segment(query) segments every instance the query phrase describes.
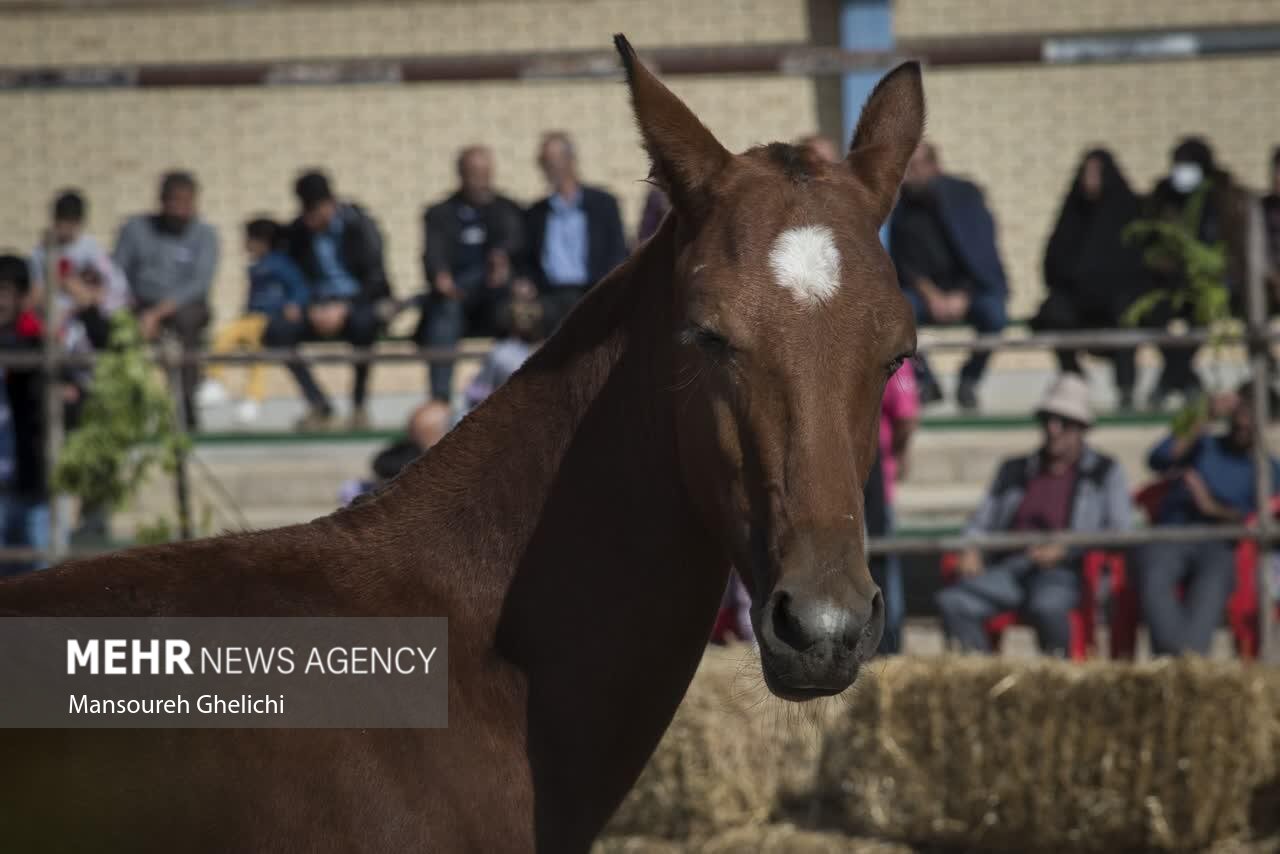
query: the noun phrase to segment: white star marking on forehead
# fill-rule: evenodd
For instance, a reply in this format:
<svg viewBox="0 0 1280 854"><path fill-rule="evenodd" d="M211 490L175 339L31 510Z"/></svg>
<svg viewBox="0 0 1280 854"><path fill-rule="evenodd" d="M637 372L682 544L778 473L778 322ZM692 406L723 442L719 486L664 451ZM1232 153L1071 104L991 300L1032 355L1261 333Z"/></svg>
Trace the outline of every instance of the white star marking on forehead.
<svg viewBox="0 0 1280 854"><path fill-rule="evenodd" d="M820 225L810 225L787 229L778 236L769 254L769 264L779 284L790 291L803 305L815 306L829 300L839 288L841 259L830 227Z"/></svg>

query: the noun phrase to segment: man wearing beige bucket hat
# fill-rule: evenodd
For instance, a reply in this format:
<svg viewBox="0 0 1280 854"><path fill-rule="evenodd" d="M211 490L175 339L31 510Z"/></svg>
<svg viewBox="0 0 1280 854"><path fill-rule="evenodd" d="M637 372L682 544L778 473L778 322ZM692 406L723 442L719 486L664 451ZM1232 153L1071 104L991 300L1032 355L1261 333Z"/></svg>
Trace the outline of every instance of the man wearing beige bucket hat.
<svg viewBox="0 0 1280 854"><path fill-rule="evenodd" d="M966 530L969 535L1024 531L1081 531L1124 530L1130 525L1131 502L1123 468L1113 459L1086 445L1085 435L1094 422L1087 383L1077 374L1064 373L1051 383L1035 412L1042 428L1042 445L1031 454L1007 459L999 465L993 482ZM1017 609L1036 631L1042 651L1063 657L1070 646L1068 612L1077 605L1081 594L1080 559L1084 551L1051 544L998 554L963 553L959 565L961 579L938 592L937 601L948 638L965 650L991 652L984 622L995 614Z"/></svg>

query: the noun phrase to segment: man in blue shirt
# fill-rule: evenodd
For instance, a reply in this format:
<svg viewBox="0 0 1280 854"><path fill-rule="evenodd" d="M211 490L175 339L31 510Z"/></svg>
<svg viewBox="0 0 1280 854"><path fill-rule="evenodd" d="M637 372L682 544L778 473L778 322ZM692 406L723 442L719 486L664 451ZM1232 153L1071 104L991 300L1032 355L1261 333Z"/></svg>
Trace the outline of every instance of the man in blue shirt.
<svg viewBox="0 0 1280 854"><path fill-rule="evenodd" d="M337 201L325 174L310 171L299 178L294 188L303 212L289 229L288 251L308 282L309 300L304 317L295 320L284 316L273 318L263 337L267 347L291 347L308 340L345 340L358 349L371 349L380 329L395 309L384 264L382 235L375 221L355 203ZM298 423L299 430L314 430L326 427L334 412L326 394L319 386L305 363L295 362L287 365L306 397L311 411ZM355 364L350 425L355 430L369 426L365 409L370 363Z"/></svg>
<svg viewBox="0 0 1280 854"><path fill-rule="evenodd" d="M1247 383L1236 392L1214 398L1211 414L1229 419L1226 434L1206 435L1204 420L1182 437L1169 436L1150 451L1149 468L1169 481L1169 488L1157 506L1153 523L1159 525L1241 524L1258 509L1255 490L1253 453L1256 431L1251 403L1251 384ZM1136 550L1135 558L1142 606L1150 631L1153 653L1163 656L1192 652L1206 655L1234 584L1234 543L1225 539L1190 543L1150 543ZM1280 465L1273 456L1271 478L1273 493L1280 482Z"/></svg>
<svg viewBox="0 0 1280 854"><path fill-rule="evenodd" d="M540 150L539 163L552 193L528 211L526 218L527 244L520 269L521 277L513 284L517 296L537 294L544 307L545 324L552 331L586 292L627 257L628 251L617 199L605 190L582 184L579 180L574 146L567 134L557 131L545 134Z"/></svg>

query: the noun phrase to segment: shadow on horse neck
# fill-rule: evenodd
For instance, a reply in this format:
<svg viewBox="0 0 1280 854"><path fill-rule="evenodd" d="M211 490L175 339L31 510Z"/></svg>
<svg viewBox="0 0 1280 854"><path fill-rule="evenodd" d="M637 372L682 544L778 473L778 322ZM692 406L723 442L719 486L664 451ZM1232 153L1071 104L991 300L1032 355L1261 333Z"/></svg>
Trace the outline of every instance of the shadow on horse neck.
<svg viewBox="0 0 1280 854"><path fill-rule="evenodd" d="M444 576L426 583L443 583L451 621L451 667L465 667L455 653L473 637L513 668L525 697L527 741L540 851L584 851L641 770L673 715L701 657L727 577L729 558L700 524L681 479L673 408L677 403L672 327L675 235L670 221L632 259L586 296L548 343L395 486L415 492L453 496L458 505L435 508L447 518L448 539L464 562L440 558Z"/></svg>

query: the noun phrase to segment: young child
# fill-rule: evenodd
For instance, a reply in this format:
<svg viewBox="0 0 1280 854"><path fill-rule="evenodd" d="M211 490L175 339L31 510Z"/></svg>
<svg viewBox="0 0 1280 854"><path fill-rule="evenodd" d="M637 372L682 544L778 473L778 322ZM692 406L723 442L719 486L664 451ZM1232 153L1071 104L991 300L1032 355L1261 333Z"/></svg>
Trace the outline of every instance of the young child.
<svg viewBox="0 0 1280 854"><path fill-rule="evenodd" d="M523 364L536 349L543 337L543 321L541 304L535 300L516 299L503 309L501 322L508 332L507 336L497 342L478 373L467 387L464 394L464 413L469 412L501 385Z"/></svg>
<svg viewBox="0 0 1280 854"><path fill-rule="evenodd" d="M215 353L227 353L237 349L256 350L262 347L263 336L269 324L278 317L296 322L301 318L309 297L306 281L297 266L283 250L284 230L270 219L256 219L245 225L246 251L250 259L248 271L249 289L245 315L221 327L214 338L211 350ZM246 422L256 420L265 391L265 364L254 364L249 367L242 401L237 412L239 420ZM202 406L216 405L229 398L220 381L225 365L211 364L206 372L207 380L201 388L198 400Z"/></svg>
<svg viewBox="0 0 1280 854"><path fill-rule="evenodd" d="M3 367L3 390L9 410L13 458L12 475L0 493L0 544L6 547L47 549L50 544L50 500L47 469L45 381L41 365ZM0 255L0 351L39 354L43 345L43 323L36 314L26 308L31 289L30 269L24 259L14 255ZM46 567L47 561L0 559L0 576Z"/></svg>
<svg viewBox="0 0 1280 854"><path fill-rule="evenodd" d="M84 198L77 190L66 190L57 195L52 208L52 224L31 256L32 297L37 305L43 305L42 289L50 277L60 287L56 300L60 332L70 351L78 353L80 340L85 339L87 348L103 351L109 344L110 317L130 304L128 282L110 256L86 230L87 206ZM53 260L46 258L50 243L53 243ZM52 276L45 269L51 265L57 274Z"/></svg>

